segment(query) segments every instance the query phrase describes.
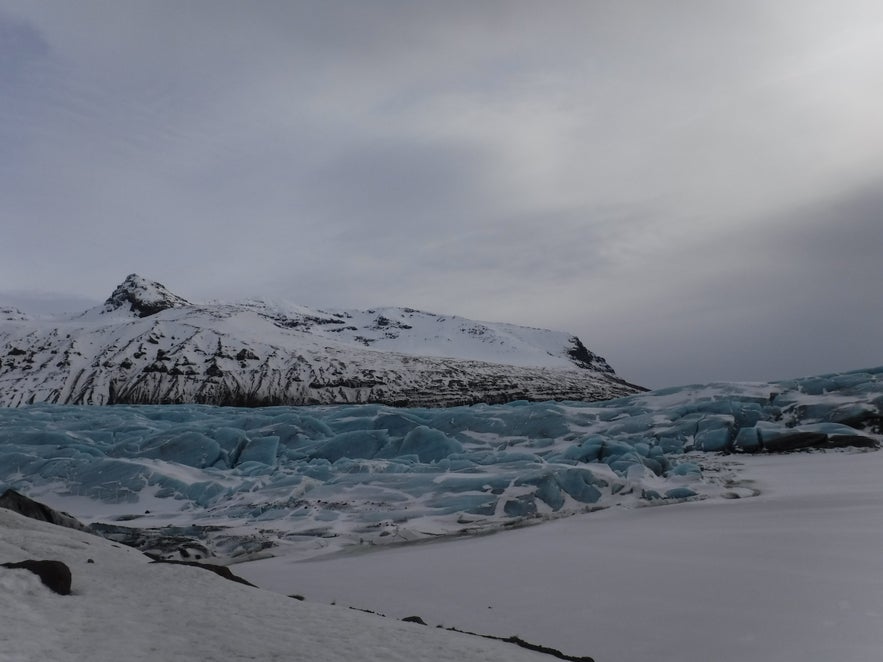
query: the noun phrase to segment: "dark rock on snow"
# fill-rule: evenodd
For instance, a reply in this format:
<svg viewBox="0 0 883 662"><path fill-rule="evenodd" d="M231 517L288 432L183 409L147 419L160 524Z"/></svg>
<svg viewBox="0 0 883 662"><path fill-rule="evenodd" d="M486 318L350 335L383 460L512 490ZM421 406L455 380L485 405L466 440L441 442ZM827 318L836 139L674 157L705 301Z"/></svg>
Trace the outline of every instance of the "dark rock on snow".
<svg viewBox="0 0 883 662"><path fill-rule="evenodd" d="M6 508L26 517L78 530L87 530L87 527L69 514L56 511L41 503L33 500L11 489L7 489L0 497L0 507Z"/></svg>
<svg viewBox="0 0 883 662"><path fill-rule="evenodd" d="M160 563L180 565L195 567L210 571L225 579L253 587L257 587L255 585L242 578L235 575L227 567L214 564L196 562L194 561L183 561L160 559L154 559L151 563Z"/></svg>
<svg viewBox="0 0 883 662"><path fill-rule="evenodd" d="M161 284L147 280L135 274L130 274L113 292L104 304L105 310L109 312L115 310L122 309L131 311L139 317L147 317L167 309L189 305L188 301L172 293Z"/></svg>
<svg viewBox="0 0 883 662"><path fill-rule="evenodd" d="M65 563L55 560L33 560L29 559L20 562L0 564L5 568L16 569L25 569L37 575L45 586L59 595L69 595L71 591L71 573L69 568Z"/></svg>

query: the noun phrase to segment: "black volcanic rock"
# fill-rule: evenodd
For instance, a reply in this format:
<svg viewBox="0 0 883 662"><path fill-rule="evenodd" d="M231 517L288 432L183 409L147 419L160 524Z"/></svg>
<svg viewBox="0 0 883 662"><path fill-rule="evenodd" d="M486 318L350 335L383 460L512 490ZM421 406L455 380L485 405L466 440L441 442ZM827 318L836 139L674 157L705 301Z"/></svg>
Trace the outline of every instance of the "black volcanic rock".
<svg viewBox="0 0 883 662"><path fill-rule="evenodd" d="M160 283L148 280L136 274L130 274L113 292L103 305L106 312L122 309L131 311L139 317L147 317L167 309L191 305L188 301L172 293Z"/></svg>

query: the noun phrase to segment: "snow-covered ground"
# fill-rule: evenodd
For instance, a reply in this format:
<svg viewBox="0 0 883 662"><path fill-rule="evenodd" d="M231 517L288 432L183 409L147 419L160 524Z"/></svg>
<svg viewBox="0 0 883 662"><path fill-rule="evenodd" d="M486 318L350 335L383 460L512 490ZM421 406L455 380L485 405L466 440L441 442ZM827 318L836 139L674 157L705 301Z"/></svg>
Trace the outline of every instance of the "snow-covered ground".
<svg viewBox="0 0 883 662"><path fill-rule="evenodd" d="M883 648L883 452L834 452L738 458L738 470L761 494L750 499L705 501L650 508L617 508L483 537L421 544L298 562L277 558L233 566L235 573L280 594L237 585L195 568L151 564L140 553L87 534L30 520L0 508L0 559L50 558L65 561L73 571L73 596L55 596L27 571L0 569L0 658L4 662L136 660L517 660L550 659L509 645L348 610L349 605L398 617L420 615L426 622L504 636L515 635L575 655L592 655L596 661L764 662L879 662ZM307 601L298 602L281 594L302 594Z"/></svg>
<svg viewBox="0 0 883 662"><path fill-rule="evenodd" d="M883 452L834 452L738 458L740 474L762 493L750 499L685 503L667 507L609 510L485 537L409 546L302 562L276 558L234 566L240 575L276 591L303 593L308 599L373 609L393 616L420 615L427 622L503 635L513 634L575 654L593 656L597 661L662 662L879 662L883 655Z"/></svg>
<svg viewBox="0 0 883 662"><path fill-rule="evenodd" d="M139 552L84 533L28 519L0 507L0 558L7 562L32 558L61 560L72 569L72 595L62 596L51 592L28 570L0 568L0 662L118 662L122 660L160 662L225 662L239 660L329 662L359 660L420 661L433 662L474 660L534 662L550 658L506 643L469 636L314 602L302 602L277 594L231 582L198 568L152 563Z"/></svg>

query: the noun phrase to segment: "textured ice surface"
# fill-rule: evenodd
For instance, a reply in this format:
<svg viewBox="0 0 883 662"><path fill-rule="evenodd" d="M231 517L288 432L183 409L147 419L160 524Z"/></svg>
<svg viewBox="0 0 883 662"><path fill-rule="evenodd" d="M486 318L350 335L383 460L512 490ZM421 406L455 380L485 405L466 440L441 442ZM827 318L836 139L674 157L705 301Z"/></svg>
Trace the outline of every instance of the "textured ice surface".
<svg viewBox="0 0 883 662"><path fill-rule="evenodd" d="M244 409L190 405L87 407L41 405L0 411L0 488L11 487L79 514L75 497L101 501L105 516L124 517L127 525L144 527L191 524L226 526L263 535L280 543L324 552L353 544L375 544L478 531L538 518L564 515L617 504L638 505L721 496L748 496L727 473L705 471L713 451L757 452L773 440L800 439L795 433L815 433L805 439L880 439L880 410L883 403L883 368L870 371L767 384L719 384L668 389L599 403L518 403L437 409L400 409L377 405Z"/></svg>

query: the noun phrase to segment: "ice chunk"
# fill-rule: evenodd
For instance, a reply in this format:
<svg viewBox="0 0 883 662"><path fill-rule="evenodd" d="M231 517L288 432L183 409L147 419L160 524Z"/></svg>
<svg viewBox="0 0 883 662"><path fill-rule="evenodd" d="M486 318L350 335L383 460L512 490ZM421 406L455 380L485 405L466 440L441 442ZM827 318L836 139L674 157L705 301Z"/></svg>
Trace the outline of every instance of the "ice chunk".
<svg viewBox="0 0 883 662"><path fill-rule="evenodd" d="M181 433L173 434L163 433L147 439L135 455L139 457L152 458L176 462L193 467L206 467L215 463L219 458L221 453L219 443L200 432L194 431L187 431Z"/></svg>
<svg viewBox="0 0 883 662"><path fill-rule="evenodd" d="M241 464L247 462L257 462L265 465L276 466L276 457L279 446L279 437L275 436L267 436L249 440L239 455L237 464Z"/></svg>
<svg viewBox="0 0 883 662"><path fill-rule="evenodd" d="M728 427L720 427L707 429L697 433L695 439L695 449L710 452L718 452L727 450L730 444L731 432Z"/></svg>
<svg viewBox="0 0 883 662"><path fill-rule="evenodd" d="M689 488L683 487L678 487L665 491L665 498L670 499L685 499L697 496L697 493Z"/></svg>
<svg viewBox="0 0 883 662"><path fill-rule="evenodd" d="M607 483L602 479L598 479L591 471L580 469L566 469L556 475L556 480L564 491L576 500L582 503L595 503L603 496L600 487L607 487Z"/></svg>
<svg viewBox="0 0 883 662"><path fill-rule="evenodd" d="M319 458L326 459L332 462L342 458L372 458L390 441L386 430L356 430L341 433L322 443L311 453L311 458Z"/></svg>
<svg viewBox="0 0 883 662"><path fill-rule="evenodd" d="M463 452L463 446L455 440L450 438L441 431L431 429L425 426L419 426L410 431L405 437L398 454L416 454L421 462L434 462L442 459L452 454Z"/></svg>
<svg viewBox="0 0 883 662"><path fill-rule="evenodd" d="M755 452L761 449L761 439L758 431L754 426L741 428L738 432L734 441L734 449L738 451L749 452Z"/></svg>

